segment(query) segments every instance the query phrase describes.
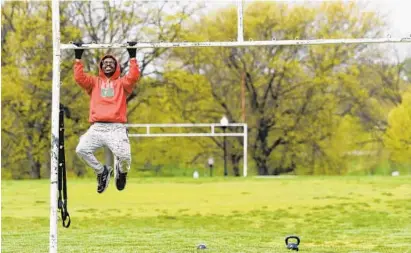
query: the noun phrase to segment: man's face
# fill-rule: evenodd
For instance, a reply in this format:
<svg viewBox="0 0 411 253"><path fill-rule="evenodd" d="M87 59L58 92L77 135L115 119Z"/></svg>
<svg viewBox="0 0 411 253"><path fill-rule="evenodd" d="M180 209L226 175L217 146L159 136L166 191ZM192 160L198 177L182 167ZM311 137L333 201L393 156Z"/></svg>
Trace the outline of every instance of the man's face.
<svg viewBox="0 0 411 253"><path fill-rule="evenodd" d="M104 74L109 75L109 76L113 75L116 69L116 61L114 59L110 58L105 58L102 63L102 67Z"/></svg>

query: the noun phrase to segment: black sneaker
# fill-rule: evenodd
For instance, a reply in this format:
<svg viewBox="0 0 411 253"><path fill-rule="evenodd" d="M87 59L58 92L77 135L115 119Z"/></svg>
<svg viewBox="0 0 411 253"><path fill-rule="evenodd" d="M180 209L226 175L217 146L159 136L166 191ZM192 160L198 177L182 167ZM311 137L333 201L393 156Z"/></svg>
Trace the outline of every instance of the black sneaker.
<svg viewBox="0 0 411 253"><path fill-rule="evenodd" d="M123 173L120 171L120 167L119 163L117 163L116 168L115 178L116 182L116 186L119 191L123 190L125 187L126 183L127 173Z"/></svg>
<svg viewBox="0 0 411 253"><path fill-rule="evenodd" d="M103 171L103 172L99 174L97 174L97 180L98 184L97 188L97 192L100 193L104 192L107 187L108 187L110 178L111 170L111 168L110 168L105 165L104 164Z"/></svg>

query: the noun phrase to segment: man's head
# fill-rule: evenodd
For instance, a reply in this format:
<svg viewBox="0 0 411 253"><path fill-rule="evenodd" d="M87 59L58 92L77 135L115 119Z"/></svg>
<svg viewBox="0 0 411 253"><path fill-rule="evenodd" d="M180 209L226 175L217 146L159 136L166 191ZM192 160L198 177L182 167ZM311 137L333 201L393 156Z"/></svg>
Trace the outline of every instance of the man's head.
<svg viewBox="0 0 411 253"><path fill-rule="evenodd" d="M117 62L115 58L109 55L107 56L106 56L101 60L100 67L103 72L105 75L105 76L109 78L112 77L116 70L117 66Z"/></svg>

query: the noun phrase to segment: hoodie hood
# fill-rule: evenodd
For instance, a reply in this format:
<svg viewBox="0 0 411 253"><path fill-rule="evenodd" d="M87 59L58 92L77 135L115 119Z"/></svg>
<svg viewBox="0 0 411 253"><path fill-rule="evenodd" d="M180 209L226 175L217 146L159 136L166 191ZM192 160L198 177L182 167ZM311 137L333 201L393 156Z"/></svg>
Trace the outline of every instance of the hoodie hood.
<svg viewBox="0 0 411 253"><path fill-rule="evenodd" d="M99 75L101 78L108 79L108 78L105 74L102 68L102 62L104 59L109 57L110 58L114 59L116 63L116 68L114 73L110 78L111 80L115 80L115 79L119 78L119 77L121 73L120 69L120 65L118 61L114 56L108 54L104 56L103 56L100 61L99 66Z"/></svg>

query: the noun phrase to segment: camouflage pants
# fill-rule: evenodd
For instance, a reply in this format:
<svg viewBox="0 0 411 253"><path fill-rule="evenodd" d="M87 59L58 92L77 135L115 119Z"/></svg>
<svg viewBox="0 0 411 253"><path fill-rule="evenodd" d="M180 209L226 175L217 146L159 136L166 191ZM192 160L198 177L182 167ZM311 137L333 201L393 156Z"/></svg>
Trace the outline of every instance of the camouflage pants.
<svg viewBox="0 0 411 253"><path fill-rule="evenodd" d="M84 161L98 173L102 171L103 165L98 161L94 155L94 152L99 148L104 147L106 155L107 165L111 166L112 164L113 154L116 160L116 164L119 164L121 172L128 172L130 169L131 160L130 145L126 126L121 123L94 123L87 131L86 133L82 135L76 149L76 152L80 158Z"/></svg>

